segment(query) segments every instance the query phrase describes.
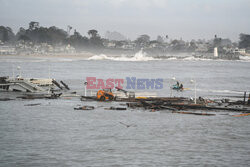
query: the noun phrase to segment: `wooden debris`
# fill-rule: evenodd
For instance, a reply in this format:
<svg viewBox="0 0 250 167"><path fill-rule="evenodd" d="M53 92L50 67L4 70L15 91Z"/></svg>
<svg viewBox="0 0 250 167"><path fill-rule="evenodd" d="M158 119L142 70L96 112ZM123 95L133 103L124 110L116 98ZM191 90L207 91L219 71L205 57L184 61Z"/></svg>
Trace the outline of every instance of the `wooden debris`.
<svg viewBox="0 0 250 167"><path fill-rule="evenodd" d="M32 104L27 104L23 106L34 106L41 105L41 103L34 103Z"/></svg>
<svg viewBox="0 0 250 167"><path fill-rule="evenodd" d="M57 99L58 98L63 94L61 93L58 94L55 93L51 94L51 96L45 98L50 99Z"/></svg>
<svg viewBox="0 0 250 167"><path fill-rule="evenodd" d="M250 113L244 113L246 114L233 115L231 116L236 117L249 116L250 114Z"/></svg>
<svg viewBox="0 0 250 167"><path fill-rule="evenodd" d="M178 109L171 107L165 106L161 106L162 109L171 110L172 111L176 111Z"/></svg>
<svg viewBox="0 0 250 167"><path fill-rule="evenodd" d="M25 94L27 95L17 97L17 98L26 99L55 99L59 98L62 94L63 93L55 94L57 93L54 93L50 94Z"/></svg>
<svg viewBox="0 0 250 167"><path fill-rule="evenodd" d="M70 90L70 89L67 84L66 84L62 81L59 82L68 90Z"/></svg>
<svg viewBox="0 0 250 167"><path fill-rule="evenodd" d="M63 89L59 83L55 80L53 78L52 83L54 84L59 88L62 90Z"/></svg>
<svg viewBox="0 0 250 167"><path fill-rule="evenodd" d="M108 108L105 108L105 110L127 110L127 108L117 107L112 107Z"/></svg>
<svg viewBox="0 0 250 167"><path fill-rule="evenodd" d="M92 106L83 106L79 107L73 109L75 110L92 110L96 107Z"/></svg>
<svg viewBox="0 0 250 167"><path fill-rule="evenodd" d="M118 122L121 124L127 127L127 128L130 127L136 127L136 125L131 125L133 124L129 125L122 122Z"/></svg>
<svg viewBox="0 0 250 167"><path fill-rule="evenodd" d="M0 101L8 101L13 100L15 99L5 98L0 98Z"/></svg>
<svg viewBox="0 0 250 167"><path fill-rule="evenodd" d="M202 113L188 112L181 112L173 111L172 113L186 114L198 115L209 116L215 116L216 114Z"/></svg>
<svg viewBox="0 0 250 167"><path fill-rule="evenodd" d="M142 108L151 110L152 111L165 109L164 110L176 111L179 110L191 110L189 109L196 110L205 110L226 111L237 112L250 113L250 109L248 108L244 108L243 106L245 105L232 105L231 103L225 102L226 106L219 106L219 104L215 106L209 106L209 104L208 102L207 104L205 99L203 102L201 100L200 103L196 104L192 103L190 100L184 99L177 99L168 101L167 98L158 98L157 100L155 99L147 100L149 99L143 99L137 100L137 103L127 103L127 106L133 108L140 107Z"/></svg>

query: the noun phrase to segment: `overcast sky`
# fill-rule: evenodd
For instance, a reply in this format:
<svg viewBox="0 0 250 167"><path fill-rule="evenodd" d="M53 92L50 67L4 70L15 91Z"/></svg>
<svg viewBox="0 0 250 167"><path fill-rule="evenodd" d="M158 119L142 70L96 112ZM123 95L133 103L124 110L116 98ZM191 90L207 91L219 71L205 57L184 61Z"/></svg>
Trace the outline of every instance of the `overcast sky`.
<svg viewBox="0 0 250 167"><path fill-rule="evenodd" d="M197 39L212 39L216 33L220 37L225 38L227 37L237 41L239 33L246 33L250 34L250 0L0 0L0 25L9 26L16 32L20 26L27 28L30 21L36 21L40 23L40 26L56 26L66 30L69 24L83 35L87 35L88 29L97 29L102 36L104 35L107 30L112 31L117 31L131 39L133 39L142 34L149 34L151 39L155 39L157 35L167 35L171 38L182 38L186 40Z"/></svg>

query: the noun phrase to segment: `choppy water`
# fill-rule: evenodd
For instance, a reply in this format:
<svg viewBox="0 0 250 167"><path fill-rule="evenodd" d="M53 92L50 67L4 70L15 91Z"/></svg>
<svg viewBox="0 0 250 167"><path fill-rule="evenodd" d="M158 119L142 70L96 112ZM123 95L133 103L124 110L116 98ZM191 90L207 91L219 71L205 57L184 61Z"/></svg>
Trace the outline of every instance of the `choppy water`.
<svg viewBox="0 0 250 167"><path fill-rule="evenodd" d="M114 111L104 110L104 107L119 106L119 103L109 102L82 102L77 98L63 98L55 100L19 100L0 102L0 166L133 166L242 166L249 166L250 144L250 117L242 117L236 118L221 112L216 113L216 116L209 117L177 114L173 114L166 111L156 112L150 112L138 109L122 111ZM194 85L189 81L194 78L197 82L197 96L218 97L229 95L242 95L242 92L250 90L250 62L238 61L200 61L186 60L180 61L176 60L154 61L112 61L102 60L98 61L88 60L35 58L31 59L20 57L0 57L0 76L12 75L12 67L21 66L23 77L48 77L50 72L50 76L59 80L63 80L74 90L80 94L84 94L83 80L89 76L106 79L131 77L144 78L164 78L164 89L156 92L160 96L170 95L169 85L174 81L170 79L174 76L183 83L185 87L193 89ZM73 108L79 105L93 105L97 108L92 111L75 111ZM194 91L190 90L183 93L174 92L174 96L194 96ZM0 96L13 96L5 92L0 92ZM42 103L38 106L24 106L33 103ZM119 122L131 125L129 129ZM14 69L15 75L19 72ZM155 92L155 90L146 90L148 91Z"/></svg>

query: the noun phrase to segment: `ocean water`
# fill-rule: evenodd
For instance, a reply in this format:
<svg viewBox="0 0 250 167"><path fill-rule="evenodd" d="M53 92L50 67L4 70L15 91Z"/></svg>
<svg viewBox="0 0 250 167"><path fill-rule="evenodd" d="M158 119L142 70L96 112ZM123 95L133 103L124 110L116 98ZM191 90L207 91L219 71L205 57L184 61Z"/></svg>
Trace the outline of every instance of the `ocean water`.
<svg viewBox="0 0 250 167"><path fill-rule="evenodd" d="M0 166L101 166L206 166L250 166L250 142L250 117L231 117L238 113L215 112L216 116L211 117L179 114L175 114L165 111L150 112L142 109L129 109L125 111L112 111L104 109L113 106L122 106L124 103L112 102L82 102L78 97L64 98L52 100L39 99L33 100L24 100L20 99L8 101L0 101ZM194 97L194 84L190 82L191 78L196 81L197 96L209 98L220 98L228 96L240 96L245 91L250 92L250 63L248 59L237 61L211 60L203 60L191 58L182 60L170 59L156 59L139 54L132 57L121 56L123 57L103 58L93 57L89 59L59 58L29 58L17 56L0 57L0 76L10 76L19 74L18 66L20 67L22 76L30 78L46 78L50 77L63 81L68 84L72 91L76 91L80 95L84 95L84 83L86 77L123 79L127 77L133 77L144 79L163 78L163 89L133 90L139 94L154 94L158 96L177 96ZM173 77L180 81L189 90L182 92L171 91L169 87L175 83ZM73 108L82 105L90 105L95 106L96 110L86 111L78 111ZM0 92L0 97L15 97L21 94ZM25 105L39 103L38 107ZM124 124L132 125L127 128Z"/></svg>

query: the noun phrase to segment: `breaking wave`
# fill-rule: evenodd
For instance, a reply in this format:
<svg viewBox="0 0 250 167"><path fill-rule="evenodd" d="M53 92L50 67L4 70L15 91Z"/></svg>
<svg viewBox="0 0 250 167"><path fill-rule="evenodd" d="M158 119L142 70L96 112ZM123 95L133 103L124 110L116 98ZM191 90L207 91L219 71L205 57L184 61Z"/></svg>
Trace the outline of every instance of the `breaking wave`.
<svg viewBox="0 0 250 167"><path fill-rule="evenodd" d="M169 57L171 58L167 58L167 60L177 60L177 57Z"/></svg>
<svg viewBox="0 0 250 167"><path fill-rule="evenodd" d="M231 61L233 60L218 59L206 58L202 58L191 56L185 55L187 56L167 56L169 55L154 57L148 56L146 52L143 52L143 50L141 50L138 52L133 56L124 55L118 56L108 56L104 54L96 55L93 56L88 58L88 60L103 60L122 61L155 61L159 60L168 61L174 61L178 60L185 61ZM240 56L240 60L237 61L250 62L250 56Z"/></svg>
<svg viewBox="0 0 250 167"><path fill-rule="evenodd" d="M105 60L122 61L146 61L161 60L159 59L147 56L146 52L143 52L141 49L140 51L135 54L135 55L131 57L124 55L123 55L119 57L108 56L103 54L97 55L91 56L93 57L88 58L88 60Z"/></svg>
<svg viewBox="0 0 250 167"><path fill-rule="evenodd" d="M239 56L240 60L242 61L246 61L250 62L250 56Z"/></svg>

